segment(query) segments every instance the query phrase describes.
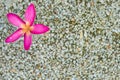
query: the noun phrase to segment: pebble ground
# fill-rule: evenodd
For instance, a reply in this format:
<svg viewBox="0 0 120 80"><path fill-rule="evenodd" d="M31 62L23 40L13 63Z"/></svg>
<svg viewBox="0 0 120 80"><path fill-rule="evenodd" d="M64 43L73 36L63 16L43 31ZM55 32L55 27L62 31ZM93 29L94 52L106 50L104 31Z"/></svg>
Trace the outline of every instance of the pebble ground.
<svg viewBox="0 0 120 80"><path fill-rule="evenodd" d="M120 80L120 0L0 0L0 80ZM6 18L6 13L11 12L18 14L20 17L24 18L24 12L26 8L31 2L35 4L37 13L37 17L36 18L35 23L41 23L50 26L50 32L42 35L33 35L33 43L29 51L25 51L23 48L23 37L14 43L10 44L6 44L4 41L7 36L8 36L17 29L10 24L9 24Z"/></svg>

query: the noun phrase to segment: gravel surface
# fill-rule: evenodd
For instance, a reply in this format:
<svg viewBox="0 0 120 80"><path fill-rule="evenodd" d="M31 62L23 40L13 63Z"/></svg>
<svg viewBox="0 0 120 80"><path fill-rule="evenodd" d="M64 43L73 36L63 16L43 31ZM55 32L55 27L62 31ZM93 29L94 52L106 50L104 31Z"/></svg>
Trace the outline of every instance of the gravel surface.
<svg viewBox="0 0 120 80"><path fill-rule="evenodd" d="M0 0L0 80L120 80L120 0ZM23 48L23 37L14 43L10 44L5 44L4 39L17 29L10 24L9 24L6 18L6 14L9 12L17 13L20 17L24 18L24 12L27 7L31 2L35 4L37 13L37 17L36 18L35 23L41 23L50 26L50 31L45 34L41 35L33 35L33 43L29 51L25 51Z"/></svg>

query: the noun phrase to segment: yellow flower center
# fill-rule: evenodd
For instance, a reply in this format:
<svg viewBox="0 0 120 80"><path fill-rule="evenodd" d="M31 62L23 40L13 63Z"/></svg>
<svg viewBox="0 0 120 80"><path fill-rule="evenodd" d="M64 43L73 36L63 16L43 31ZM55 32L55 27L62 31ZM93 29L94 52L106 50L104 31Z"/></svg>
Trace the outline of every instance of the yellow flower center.
<svg viewBox="0 0 120 80"><path fill-rule="evenodd" d="M33 26L32 25L31 27L29 22L26 22L26 24L22 24L21 26L22 28L22 32L28 34L30 34L30 31L33 30Z"/></svg>

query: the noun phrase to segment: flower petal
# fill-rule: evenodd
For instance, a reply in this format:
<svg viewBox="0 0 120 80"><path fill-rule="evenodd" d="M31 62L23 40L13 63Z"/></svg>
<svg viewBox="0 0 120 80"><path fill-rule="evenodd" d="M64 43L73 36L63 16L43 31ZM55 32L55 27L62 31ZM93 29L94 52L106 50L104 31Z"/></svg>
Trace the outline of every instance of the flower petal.
<svg viewBox="0 0 120 80"><path fill-rule="evenodd" d="M31 33L36 34L41 34L46 32L50 30L49 27L42 24L35 24L33 27L33 31L32 29Z"/></svg>
<svg viewBox="0 0 120 80"><path fill-rule="evenodd" d="M21 24L24 24L24 21L17 15L13 13L8 13L7 16L8 21L12 24L16 26L19 26L20 28Z"/></svg>
<svg viewBox="0 0 120 80"><path fill-rule="evenodd" d="M8 43L13 42L19 39L22 35L22 31L23 30L19 29L17 30L12 34L6 38L5 42Z"/></svg>
<svg viewBox="0 0 120 80"><path fill-rule="evenodd" d="M26 22L30 22L30 25L32 25L36 16L36 12L35 9L34 4L31 3L26 10L25 15L25 20Z"/></svg>
<svg viewBox="0 0 120 80"><path fill-rule="evenodd" d="M30 34L26 34L25 32L24 37L24 48L25 50L29 50L30 47L32 43L32 35Z"/></svg>

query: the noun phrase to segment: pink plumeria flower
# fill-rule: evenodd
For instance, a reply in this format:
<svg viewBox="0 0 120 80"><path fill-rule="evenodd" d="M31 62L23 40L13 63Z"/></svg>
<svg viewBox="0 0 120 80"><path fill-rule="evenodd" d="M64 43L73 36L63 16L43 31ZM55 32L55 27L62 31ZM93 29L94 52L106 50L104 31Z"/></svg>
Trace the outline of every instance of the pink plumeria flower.
<svg viewBox="0 0 120 80"><path fill-rule="evenodd" d="M36 16L36 13L34 4L31 3L28 7L25 12L25 20L24 21L17 15L13 13L8 13L7 16L8 21L13 25L18 27L18 29L12 34L8 37L7 37L5 41L6 43L10 43L15 41L19 39L20 37L24 35L24 48L25 50L29 50L30 47L32 43L32 34L41 34L45 33L50 30L49 27L42 24L34 24L34 20Z"/></svg>

